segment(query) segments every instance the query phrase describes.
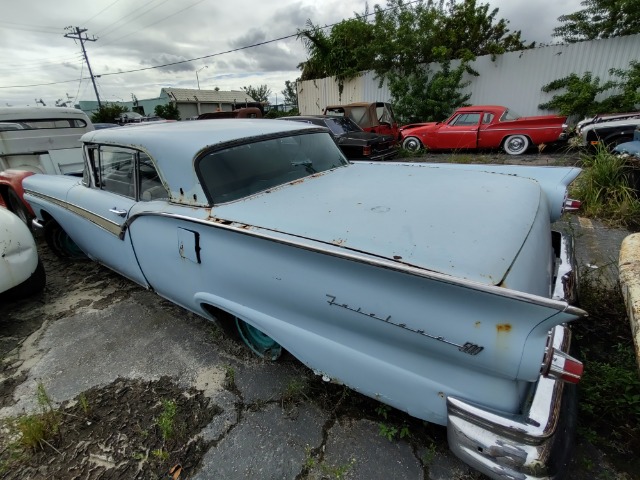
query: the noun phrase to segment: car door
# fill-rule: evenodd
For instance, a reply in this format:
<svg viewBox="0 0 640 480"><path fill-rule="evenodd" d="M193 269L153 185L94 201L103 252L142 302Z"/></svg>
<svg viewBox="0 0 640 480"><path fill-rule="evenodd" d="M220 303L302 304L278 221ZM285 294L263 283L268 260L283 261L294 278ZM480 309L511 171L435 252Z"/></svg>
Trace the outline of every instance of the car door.
<svg viewBox="0 0 640 480"><path fill-rule="evenodd" d="M132 207L137 201L139 193L138 182L140 155L147 156L134 150L120 147L101 146L87 148L89 175L85 175L83 182L70 190L67 197L70 204L75 205L78 209L77 222L65 226L69 234L83 251L99 262L138 283L146 286L147 282L139 266L127 230L122 230Z"/></svg>
<svg viewBox="0 0 640 480"><path fill-rule="evenodd" d="M436 148L447 149L472 149L477 148L478 133L482 116L482 112L464 112L454 116L447 124L440 126L434 139L436 143Z"/></svg>

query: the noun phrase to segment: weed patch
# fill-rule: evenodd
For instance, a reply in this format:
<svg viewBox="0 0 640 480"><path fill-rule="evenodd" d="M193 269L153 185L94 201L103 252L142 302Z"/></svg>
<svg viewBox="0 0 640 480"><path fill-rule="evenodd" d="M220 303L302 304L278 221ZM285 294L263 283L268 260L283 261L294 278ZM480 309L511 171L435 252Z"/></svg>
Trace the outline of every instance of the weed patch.
<svg viewBox="0 0 640 480"><path fill-rule="evenodd" d="M601 281L597 273L589 270L582 275L580 286L581 306L590 313L588 317L572 326L577 350L577 356L585 363L585 372L579 386L579 433L614 457L617 463L627 465L635 463L631 468L640 471L640 462L634 455L640 448L640 383L625 305L618 286L606 287L607 283Z"/></svg>
<svg viewBox="0 0 640 480"><path fill-rule="evenodd" d="M54 437L47 437L43 432L41 419L33 415L14 420L14 429L6 437L17 440L0 450L0 476L4 479L47 478L147 478L165 478L169 465L180 464L185 478L194 472L206 450L206 443L196 435L222 410L207 399L202 392L192 389L186 392L164 376L157 382L118 379L107 387L92 388L71 402L64 403L56 410L43 388L38 390L38 401L55 420ZM111 467L94 464L91 458L99 454ZM19 428L29 432L30 442L21 441ZM86 407L90 405L91 415L89 419L85 413ZM52 444L43 443L38 439L43 439Z"/></svg>
<svg viewBox="0 0 640 480"><path fill-rule="evenodd" d="M598 218L617 226L634 227L640 226L640 203L633 188L629 184L630 169L625 160L618 156L610 154L605 148L601 146L594 155L585 155L581 158L584 170L575 182L570 195L582 201L581 213L586 216Z"/></svg>

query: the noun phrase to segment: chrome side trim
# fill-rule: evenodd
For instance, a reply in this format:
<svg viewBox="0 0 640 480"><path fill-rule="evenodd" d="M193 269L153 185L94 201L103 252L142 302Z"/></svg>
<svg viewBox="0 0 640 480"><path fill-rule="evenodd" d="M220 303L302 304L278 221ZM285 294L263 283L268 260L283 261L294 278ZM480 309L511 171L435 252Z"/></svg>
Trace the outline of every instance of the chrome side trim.
<svg viewBox="0 0 640 480"><path fill-rule="evenodd" d="M183 215L163 212L139 212L129 217L124 224L120 233L120 238L123 239L126 231L134 221L143 216L159 216L232 231L239 234L251 236L302 249L391 270L398 271L423 278L427 278L457 286L546 307L580 317L588 315L585 311L573 306L562 300L548 298L500 287L478 283L468 280L458 278L380 257L375 257L370 254L331 244L332 248L340 248L341 251L309 245L309 241L321 243L317 240L300 237L300 241L292 239L284 239L273 234L285 234L291 237L295 237L285 232L270 231L264 227L256 227L213 217L209 219L199 219Z"/></svg>
<svg viewBox="0 0 640 480"><path fill-rule="evenodd" d="M28 194L46 201L72 212L87 220L115 236L120 236L123 228L117 223L104 217L100 216L81 207L65 201L43 194L29 190L24 191Z"/></svg>
<svg viewBox="0 0 640 480"><path fill-rule="evenodd" d="M540 376L530 403L522 414L514 415L488 410L472 402L452 397L447 398L447 432L449 446L453 453L470 466L495 479L543 479L554 478L565 465L570 441L575 423L575 399L569 395L570 386L561 381ZM567 353L570 343L570 332L565 326L555 326L552 346ZM567 428L560 428L561 421L567 424Z"/></svg>

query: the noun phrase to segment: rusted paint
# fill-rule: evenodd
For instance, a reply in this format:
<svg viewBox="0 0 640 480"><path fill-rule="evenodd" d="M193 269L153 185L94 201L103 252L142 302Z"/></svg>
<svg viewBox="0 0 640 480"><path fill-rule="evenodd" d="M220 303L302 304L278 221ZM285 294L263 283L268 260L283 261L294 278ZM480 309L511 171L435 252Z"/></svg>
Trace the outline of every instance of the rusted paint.
<svg viewBox="0 0 640 480"><path fill-rule="evenodd" d="M503 324L498 324L496 325L496 329L498 333L507 333L511 331L512 329L512 325L507 323Z"/></svg>
<svg viewBox="0 0 640 480"><path fill-rule="evenodd" d="M344 239L334 239L336 240L332 240L332 243L336 245L340 245L344 244L346 240Z"/></svg>
<svg viewBox="0 0 640 480"><path fill-rule="evenodd" d="M475 323L475 327L478 328L481 326L481 322L480 321L476 321Z"/></svg>

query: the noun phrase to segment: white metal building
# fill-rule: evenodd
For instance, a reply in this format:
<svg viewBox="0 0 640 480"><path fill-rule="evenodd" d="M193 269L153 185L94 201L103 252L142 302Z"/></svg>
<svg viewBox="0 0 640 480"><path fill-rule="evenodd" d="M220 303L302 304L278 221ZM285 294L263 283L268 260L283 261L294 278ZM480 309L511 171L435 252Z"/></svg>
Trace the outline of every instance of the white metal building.
<svg viewBox="0 0 640 480"><path fill-rule="evenodd" d="M611 68L628 69L631 60L640 61L640 34L571 44L556 45L507 53L496 57L494 62L490 55L479 57L470 65L481 75L464 79L472 82L464 91L471 93L470 104L494 104L507 106L522 115L542 115L552 113L538 108L539 104L549 101L557 92L543 93L540 88L552 81L575 73L580 76L586 72L590 72L604 82L611 78L609 72ZM320 114L327 105L367 101L391 101L391 95L386 84L379 88L379 81L371 70L357 78L346 82L341 97L339 93L338 84L333 77L323 79L298 82L298 100L301 114Z"/></svg>

